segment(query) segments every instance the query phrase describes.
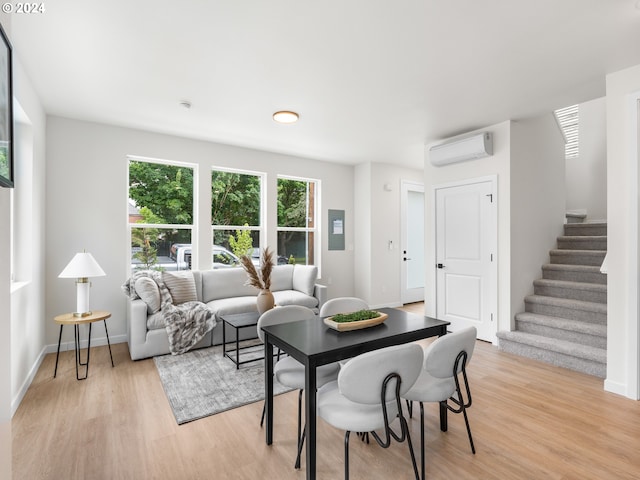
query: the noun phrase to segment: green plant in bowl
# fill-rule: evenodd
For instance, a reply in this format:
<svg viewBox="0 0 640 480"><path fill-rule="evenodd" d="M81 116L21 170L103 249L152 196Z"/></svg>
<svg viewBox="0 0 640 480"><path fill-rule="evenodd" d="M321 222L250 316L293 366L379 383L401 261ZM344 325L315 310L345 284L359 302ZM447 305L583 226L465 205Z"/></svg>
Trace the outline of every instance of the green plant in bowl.
<svg viewBox="0 0 640 480"><path fill-rule="evenodd" d="M337 323L343 323L359 321L371 319L379 317L380 313L376 311L372 310L361 310L349 313L341 314L337 314L331 317L332 320Z"/></svg>

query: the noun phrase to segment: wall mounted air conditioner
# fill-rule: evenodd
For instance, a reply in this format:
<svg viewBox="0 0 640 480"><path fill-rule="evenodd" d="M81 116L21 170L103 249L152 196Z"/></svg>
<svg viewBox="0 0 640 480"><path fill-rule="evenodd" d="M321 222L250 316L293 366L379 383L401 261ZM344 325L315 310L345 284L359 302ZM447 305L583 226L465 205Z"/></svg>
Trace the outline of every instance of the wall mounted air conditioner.
<svg viewBox="0 0 640 480"><path fill-rule="evenodd" d="M429 148L428 156L432 165L439 166L489 156L493 154L492 132L482 132L436 145Z"/></svg>

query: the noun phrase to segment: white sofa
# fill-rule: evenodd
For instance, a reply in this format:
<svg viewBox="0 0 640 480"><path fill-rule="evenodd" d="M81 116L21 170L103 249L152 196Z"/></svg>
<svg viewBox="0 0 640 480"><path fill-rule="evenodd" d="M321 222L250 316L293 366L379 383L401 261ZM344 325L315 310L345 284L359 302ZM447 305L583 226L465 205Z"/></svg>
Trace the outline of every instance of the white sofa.
<svg viewBox="0 0 640 480"><path fill-rule="evenodd" d="M194 348L201 348L222 343L222 314L257 312L256 299L258 292L256 288L246 285L247 274L241 267L206 271L193 271L198 300L204 302L214 313L217 324ZM302 265L283 265L272 268L271 287L276 305L301 305L311 308L317 313L326 299L326 287L315 283L317 279L317 267ZM147 303L139 298L134 300L128 299L127 319L128 323L128 342L131 359L136 360L170 353L168 339L161 311L150 315ZM250 338L258 336L254 328L241 329L241 338ZM232 329L227 329L227 342L235 338Z"/></svg>

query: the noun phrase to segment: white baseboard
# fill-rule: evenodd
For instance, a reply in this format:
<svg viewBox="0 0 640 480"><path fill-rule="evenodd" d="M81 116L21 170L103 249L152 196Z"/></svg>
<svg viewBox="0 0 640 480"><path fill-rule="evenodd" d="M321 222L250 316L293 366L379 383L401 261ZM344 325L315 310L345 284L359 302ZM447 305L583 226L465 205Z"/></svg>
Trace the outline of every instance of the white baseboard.
<svg viewBox="0 0 640 480"><path fill-rule="evenodd" d="M11 417L13 417L33 380L46 354L47 346L45 346L41 351L20 388L12 400L11 407Z"/></svg>
<svg viewBox="0 0 640 480"><path fill-rule="evenodd" d="M121 335L109 335L109 341L111 345L119 343L127 343L127 334ZM91 343L91 347L106 346L107 344L107 340L106 336L97 338L92 336ZM75 349L74 342L69 341L60 343L60 350L61 352ZM46 346L46 353L57 353L57 344L58 343ZM80 348L87 348L88 342L86 339L81 339L80 344Z"/></svg>
<svg viewBox="0 0 640 480"><path fill-rule="evenodd" d="M616 394L630 398L634 400L638 400L639 399L634 397L629 395L628 389L626 384L621 383L612 381L605 378L604 385L604 390L608 392Z"/></svg>
<svg viewBox="0 0 640 480"><path fill-rule="evenodd" d="M13 417L32 382L46 355L50 353L57 353L57 344L45 345L38 356L20 388L12 400L11 409L11 417ZM119 343L123 343L127 342L127 334L121 335L110 335L109 342L112 345ZM91 347L107 346L107 337L91 338ZM65 342L60 344L60 352L74 349L74 342ZM81 340L81 348L87 348L87 340Z"/></svg>
<svg viewBox="0 0 640 480"><path fill-rule="evenodd" d="M370 309L389 308L397 308L402 306L404 304L395 302L394 303L390 303L374 305L370 305L369 307Z"/></svg>

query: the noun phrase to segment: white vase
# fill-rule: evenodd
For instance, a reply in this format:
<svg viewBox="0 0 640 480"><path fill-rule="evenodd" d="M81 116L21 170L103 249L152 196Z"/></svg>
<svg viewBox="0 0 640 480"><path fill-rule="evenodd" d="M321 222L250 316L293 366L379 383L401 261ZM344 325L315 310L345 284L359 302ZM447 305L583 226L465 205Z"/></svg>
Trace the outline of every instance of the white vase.
<svg viewBox="0 0 640 480"><path fill-rule="evenodd" d="M257 310L260 315L274 307L274 298L272 292L269 290L265 289L260 291L257 297Z"/></svg>

